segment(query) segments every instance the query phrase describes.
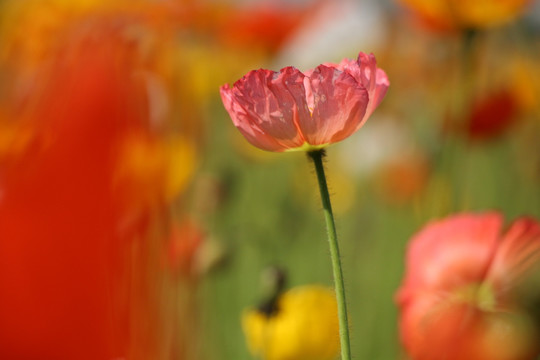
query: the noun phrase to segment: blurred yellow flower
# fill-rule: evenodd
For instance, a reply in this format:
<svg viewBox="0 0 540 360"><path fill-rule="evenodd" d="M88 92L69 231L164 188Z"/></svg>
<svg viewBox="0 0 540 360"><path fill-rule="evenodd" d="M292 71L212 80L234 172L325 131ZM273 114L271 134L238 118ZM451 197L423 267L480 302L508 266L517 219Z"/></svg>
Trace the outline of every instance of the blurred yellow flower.
<svg viewBox="0 0 540 360"><path fill-rule="evenodd" d="M265 360L334 360L340 351L337 306L334 291L330 288L318 285L308 285L294 288L282 294L277 301L277 310L270 314L257 309L251 309L244 312L242 322L248 346L253 355Z"/></svg>
<svg viewBox="0 0 540 360"><path fill-rule="evenodd" d="M435 27L444 29L463 28L484 28L499 25L512 20L519 16L529 2L528 0L398 0L402 3L417 13L417 15L429 24Z"/></svg>
<svg viewBox="0 0 540 360"><path fill-rule="evenodd" d="M540 98L540 72L534 59L529 59L525 57L519 57L511 62L511 89L520 109L527 111L539 112Z"/></svg>

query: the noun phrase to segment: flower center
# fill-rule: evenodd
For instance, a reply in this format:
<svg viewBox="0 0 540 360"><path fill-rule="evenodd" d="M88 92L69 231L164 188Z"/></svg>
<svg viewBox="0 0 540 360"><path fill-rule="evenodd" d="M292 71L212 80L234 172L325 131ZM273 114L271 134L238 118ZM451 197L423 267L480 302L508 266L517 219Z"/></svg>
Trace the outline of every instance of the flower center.
<svg viewBox="0 0 540 360"><path fill-rule="evenodd" d="M330 145L329 143L325 144L315 145L309 144L308 142L304 142L303 145L302 145L298 147L292 148L285 150L285 152L299 151L308 152L313 151L320 150Z"/></svg>
<svg viewBox="0 0 540 360"><path fill-rule="evenodd" d="M485 283L474 284L470 284L463 287L459 289L455 294L455 300L471 304L481 310L486 311L494 311L496 308L496 298L495 293L493 288L490 284L483 282Z"/></svg>

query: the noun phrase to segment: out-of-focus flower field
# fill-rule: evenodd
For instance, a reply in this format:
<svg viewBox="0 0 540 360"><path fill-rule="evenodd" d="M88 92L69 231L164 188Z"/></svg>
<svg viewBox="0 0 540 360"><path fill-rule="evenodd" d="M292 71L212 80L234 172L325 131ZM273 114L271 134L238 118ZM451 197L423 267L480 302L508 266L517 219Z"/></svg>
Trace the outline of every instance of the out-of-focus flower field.
<svg viewBox="0 0 540 360"><path fill-rule="evenodd" d="M130 0L0 0L0 359L161 360L337 360L339 340L335 318L332 271L315 174L306 155L299 152L274 153L256 149L236 129L221 100L220 86L234 83L251 70L293 66L303 71L372 52L391 83L385 98L358 132L326 149L326 167L341 249L354 359L469 360L532 360L540 358L540 35L540 2L520 0L298 0L294 1Z"/></svg>

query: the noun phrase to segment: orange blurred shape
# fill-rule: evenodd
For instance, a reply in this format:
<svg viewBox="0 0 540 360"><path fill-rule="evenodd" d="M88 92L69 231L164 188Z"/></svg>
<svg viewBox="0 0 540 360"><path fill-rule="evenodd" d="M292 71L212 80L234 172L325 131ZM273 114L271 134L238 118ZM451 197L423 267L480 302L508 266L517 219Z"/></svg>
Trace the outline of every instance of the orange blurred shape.
<svg viewBox="0 0 540 360"><path fill-rule="evenodd" d="M7 129L0 137L0 290L0 359L7 359L149 359L163 358L159 322L152 299L146 295L148 283L160 275L145 272L152 260L144 250L147 233L138 223L131 224L138 232L126 231L123 199L116 188L118 152L127 134L152 131L150 102L148 98L148 85L140 74L158 72L159 52L151 44L154 23L146 22L142 16L111 12L98 16L90 16L59 33L44 62L40 62L35 70L34 81L24 82L24 91L20 92L21 78L14 75L9 95L2 98L2 105L10 115L10 120L0 119L0 129ZM158 196L145 194L152 185L134 178L134 183L139 182L141 196ZM178 184L163 192L168 197L178 194L182 186ZM30 146L34 136L47 138L43 146ZM156 164L141 172L165 171ZM135 269L141 273L137 277L130 270ZM134 189L131 196L138 196ZM145 161L151 156L145 153ZM141 175L132 171L134 177Z"/></svg>
<svg viewBox="0 0 540 360"><path fill-rule="evenodd" d="M413 12L425 25L435 30L445 30L466 29L487 28L503 24L516 18L523 13L530 0L398 0L405 6Z"/></svg>
<svg viewBox="0 0 540 360"><path fill-rule="evenodd" d="M379 176L380 189L387 201L397 204L403 204L414 199L415 196L419 195L426 186L429 175L429 169L427 160L420 154L410 154L395 159L384 166Z"/></svg>
<svg viewBox="0 0 540 360"><path fill-rule="evenodd" d="M185 187L195 167L195 160L194 147L191 140L177 136L158 136L147 131L138 130L124 135L119 144L117 161L115 165L114 188L123 205L124 211L136 214L161 207L173 201Z"/></svg>
<svg viewBox="0 0 540 360"><path fill-rule="evenodd" d="M29 126L22 125L17 122L8 121L6 115L0 115L0 164L6 164L15 162L20 159L20 157L24 155L27 150L34 145L37 145L38 136L35 131Z"/></svg>
<svg viewBox="0 0 540 360"><path fill-rule="evenodd" d="M197 254L200 249L205 237L205 233L200 226L195 220L188 217L184 217L183 222L172 225L169 241L169 249L168 253L169 263L173 272L183 276L191 278L196 274L196 260Z"/></svg>

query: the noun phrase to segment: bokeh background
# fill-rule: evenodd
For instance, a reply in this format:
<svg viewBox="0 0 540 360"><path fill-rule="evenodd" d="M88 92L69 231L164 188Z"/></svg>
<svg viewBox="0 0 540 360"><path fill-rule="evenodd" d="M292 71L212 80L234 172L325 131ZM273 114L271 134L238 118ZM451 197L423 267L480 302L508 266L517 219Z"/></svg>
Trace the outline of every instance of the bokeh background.
<svg viewBox="0 0 540 360"><path fill-rule="evenodd" d="M461 211L499 210L509 221L523 214L540 218L540 5L539 1L319 0L278 1L142 0L4 0L0 2L0 359L253 359L246 346L240 321L243 310L258 304L265 294L261 275L268 266L279 266L287 273L287 287L306 284L332 285L332 274L314 173L305 155L300 153L272 154L253 148L236 130L221 103L219 86L233 83L251 69L295 66L302 70L372 51L392 82L385 99L363 128L350 138L328 149L327 166L342 250L352 332L353 355L358 359L404 359L397 331L398 313L393 299L402 277L407 240L429 220Z"/></svg>

